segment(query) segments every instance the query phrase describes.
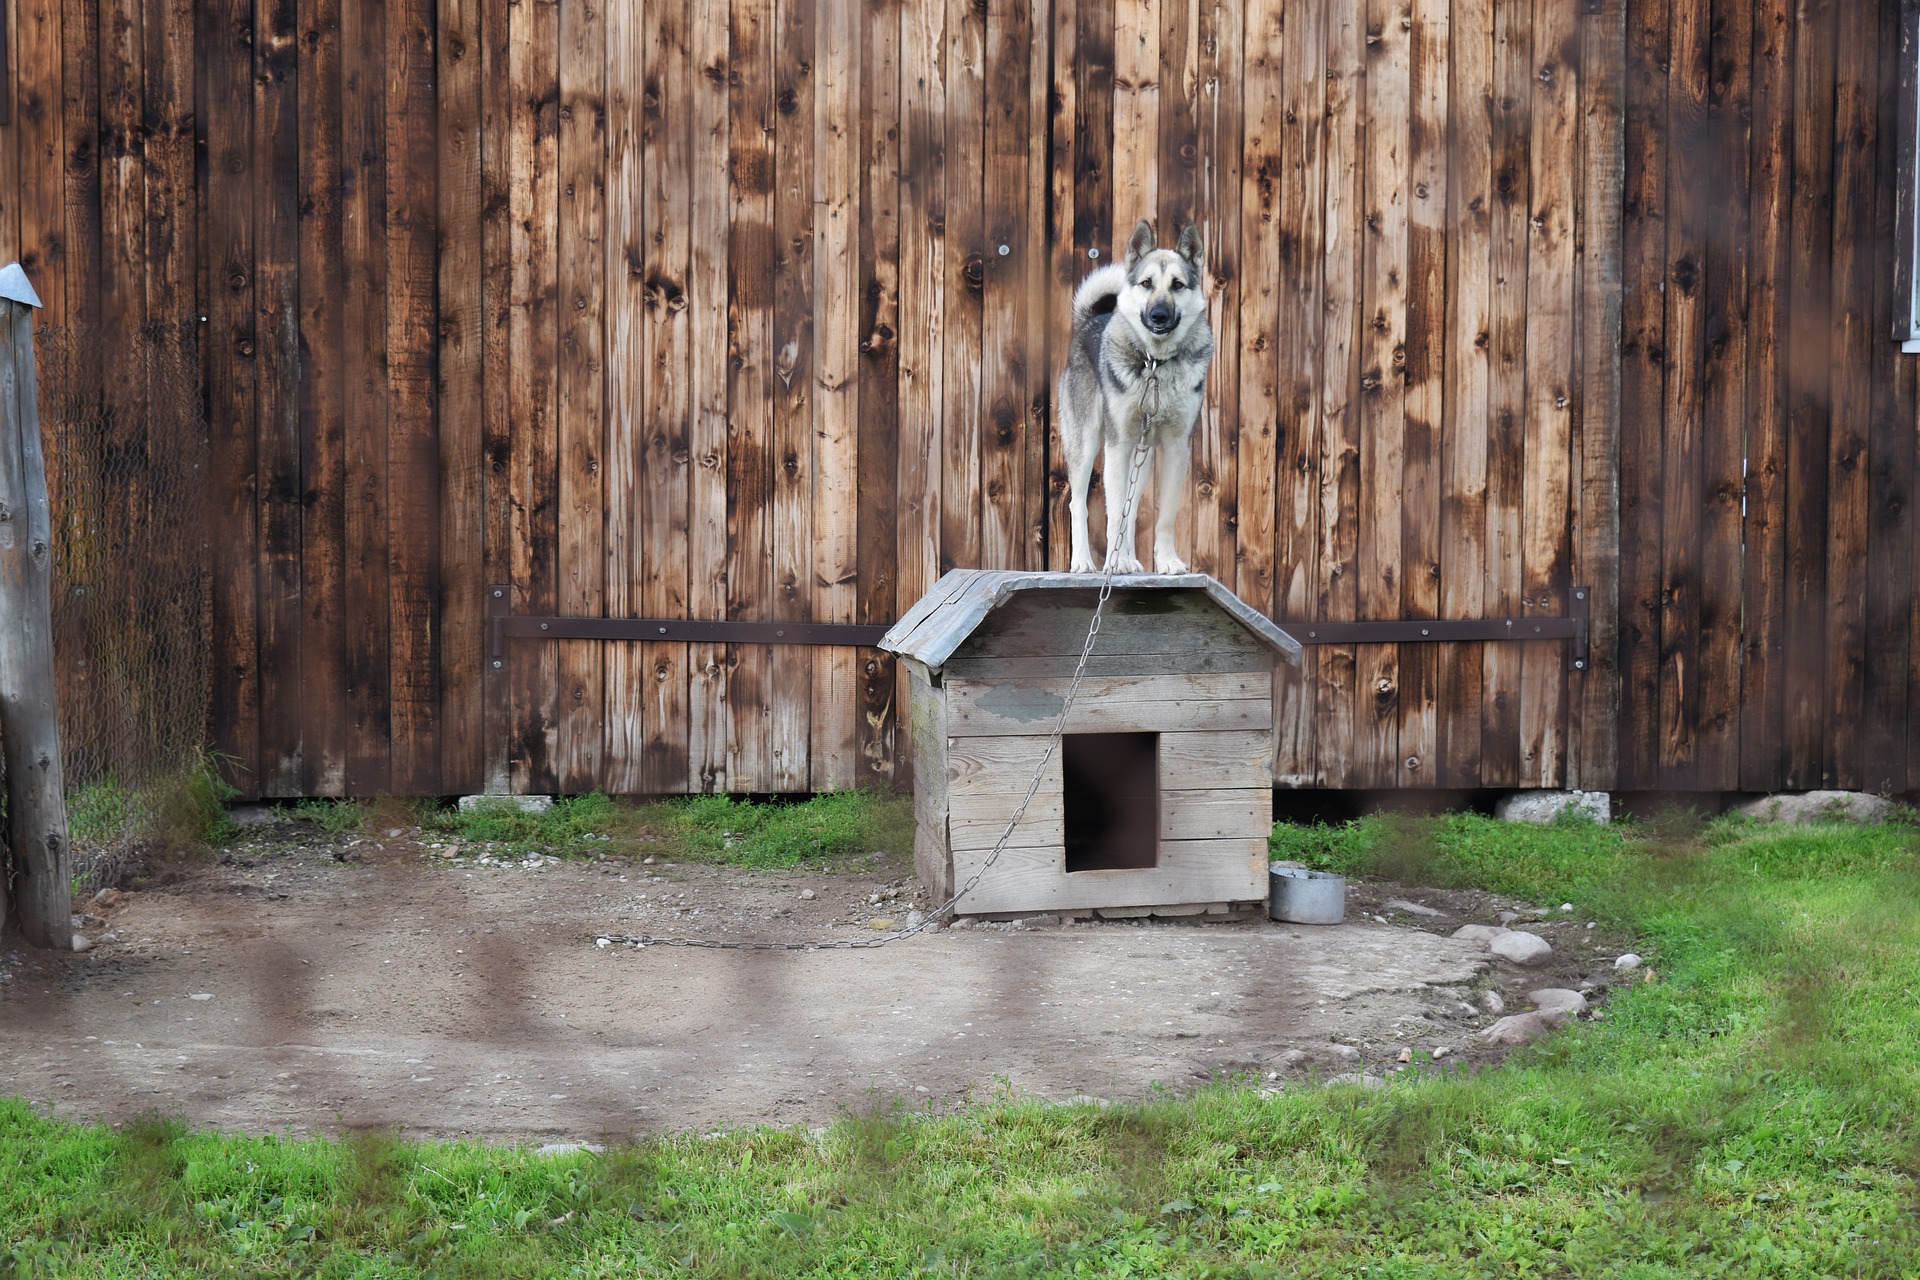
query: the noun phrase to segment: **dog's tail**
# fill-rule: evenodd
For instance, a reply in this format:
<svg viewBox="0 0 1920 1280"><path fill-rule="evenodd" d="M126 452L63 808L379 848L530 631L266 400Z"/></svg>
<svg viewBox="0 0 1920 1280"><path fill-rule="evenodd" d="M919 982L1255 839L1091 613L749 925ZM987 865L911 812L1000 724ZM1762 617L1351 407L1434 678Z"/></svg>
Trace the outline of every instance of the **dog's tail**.
<svg viewBox="0 0 1920 1280"><path fill-rule="evenodd" d="M1115 264L1099 268L1084 279L1078 287L1073 298L1073 321L1077 328L1092 316L1112 313L1116 308L1119 296L1129 283L1124 267Z"/></svg>

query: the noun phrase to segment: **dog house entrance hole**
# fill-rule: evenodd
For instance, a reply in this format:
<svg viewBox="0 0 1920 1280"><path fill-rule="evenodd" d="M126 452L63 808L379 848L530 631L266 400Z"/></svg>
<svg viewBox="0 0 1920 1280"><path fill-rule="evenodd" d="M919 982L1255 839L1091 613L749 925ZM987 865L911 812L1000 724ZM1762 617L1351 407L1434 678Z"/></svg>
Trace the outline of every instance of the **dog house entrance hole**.
<svg viewBox="0 0 1920 1280"><path fill-rule="evenodd" d="M1159 819L1158 736L1157 732L1066 734L1062 740L1065 868L1067 872L1150 868L1157 865Z"/></svg>

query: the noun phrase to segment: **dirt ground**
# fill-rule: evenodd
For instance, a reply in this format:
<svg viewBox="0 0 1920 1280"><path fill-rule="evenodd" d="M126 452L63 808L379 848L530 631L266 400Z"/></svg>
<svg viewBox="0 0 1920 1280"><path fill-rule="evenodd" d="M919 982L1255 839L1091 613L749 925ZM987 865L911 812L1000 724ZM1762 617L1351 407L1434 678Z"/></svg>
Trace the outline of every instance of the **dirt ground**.
<svg viewBox="0 0 1920 1280"><path fill-rule="evenodd" d="M493 859L407 829L373 840L288 821L256 827L230 852L84 904L89 952L67 956L0 947L0 1089L69 1118L119 1120L153 1110L224 1130L307 1132L376 1125L410 1133L540 1142L755 1124L817 1124L899 1098L914 1106L956 1105L1003 1087L1049 1098L1131 1099L1232 1074L1280 1088L1334 1074L1428 1070L1497 1057L1472 1034L1491 1022L1485 992L1522 1011L1532 988L1588 985L1597 1004L1622 944L1572 914L1487 897L1354 883L1345 924L1026 921L942 929L874 950L771 953L596 945L596 935L644 931L726 938L821 939L873 937L868 921L925 905L903 868L878 855L854 870L762 872L661 862ZM1556 953L1546 969L1519 969L1447 933L1505 909L1538 918ZM1384 905L1399 897L1444 913L1426 917Z"/></svg>

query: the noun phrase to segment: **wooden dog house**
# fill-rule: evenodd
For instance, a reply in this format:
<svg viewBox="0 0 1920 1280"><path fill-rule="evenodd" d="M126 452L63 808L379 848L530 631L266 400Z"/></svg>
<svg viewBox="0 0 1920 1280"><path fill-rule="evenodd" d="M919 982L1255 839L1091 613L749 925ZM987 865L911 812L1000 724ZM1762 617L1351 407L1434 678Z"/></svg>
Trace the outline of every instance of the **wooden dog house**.
<svg viewBox="0 0 1920 1280"><path fill-rule="evenodd" d="M1273 755L1273 671L1277 661L1300 662L1299 643L1207 574L1118 576L1059 750L1046 762L1038 791L999 859L957 906L959 914L1008 914L1043 911L1188 914L1266 900ZM907 665L915 787L917 875L942 901L979 871L1040 768L1097 603L1097 581L1084 575L954 569L943 577L879 642Z"/></svg>

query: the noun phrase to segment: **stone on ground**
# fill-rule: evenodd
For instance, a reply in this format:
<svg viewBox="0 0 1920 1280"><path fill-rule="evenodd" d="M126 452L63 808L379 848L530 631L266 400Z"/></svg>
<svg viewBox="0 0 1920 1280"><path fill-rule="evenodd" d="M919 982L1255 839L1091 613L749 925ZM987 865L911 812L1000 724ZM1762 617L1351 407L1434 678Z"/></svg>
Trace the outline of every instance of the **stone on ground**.
<svg viewBox="0 0 1920 1280"><path fill-rule="evenodd" d="M1510 931L1503 926L1494 926L1478 924L1469 924L1456 929L1450 936L1457 939L1480 942L1488 942Z"/></svg>
<svg viewBox="0 0 1920 1280"><path fill-rule="evenodd" d="M1414 915L1433 918L1444 917L1447 913L1437 909L1403 899L1388 899L1383 905L1383 910L1398 911Z"/></svg>
<svg viewBox="0 0 1920 1280"><path fill-rule="evenodd" d="M1530 1044L1546 1036L1554 1028L1538 1012L1525 1012L1504 1017L1479 1033L1481 1039L1492 1044L1516 1046Z"/></svg>
<svg viewBox="0 0 1920 1280"><path fill-rule="evenodd" d="M1562 812L1571 810L1585 815L1598 823L1609 823L1611 811L1610 795L1602 791L1553 790L1521 790L1508 794L1496 803L1496 816L1502 820L1540 824L1553 822Z"/></svg>
<svg viewBox="0 0 1920 1280"><path fill-rule="evenodd" d="M1496 1016L1504 1014L1505 1010L1505 1003L1500 994L1496 991L1490 989L1481 993L1480 1000L1481 1007L1489 1014Z"/></svg>
<svg viewBox="0 0 1920 1280"><path fill-rule="evenodd" d="M1641 957L1634 953L1626 953L1619 956L1614 963L1614 968L1618 971L1629 971L1639 968L1643 962Z"/></svg>
<svg viewBox="0 0 1920 1280"><path fill-rule="evenodd" d="M525 795L468 795L458 798L458 809L462 812L470 812L484 807L499 805L513 808L525 813L534 814L547 812L553 804L553 796L529 794Z"/></svg>
<svg viewBox="0 0 1920 1280"><path fill-rule="evenodd" d="M1584 995L1576 991L1562 988L1538 989L1530 993L1530 998L1544 1019L1555 1025L1572 1019L1587 1009L1588 1003Z"/></svg>
<svg viewBox="0 0 1920 1280"><path fill-rule="evenodd" d="M1808 823L1826 820L1848 820L1866 823L1885 822L1891 811L1891 804L1885 798L1865 793L1839 790L1817 790L1800 793L1787 793L1765 796L1736 805L1733 812L1760 822Z"/></svg>
<svg viewBox="0 0 1920 1280"><path fill-rule="evenodd" d="M1488 949L1495 955L1522 966L1535 966L1546 963L1551 957L1552 949L1545 939L1527 931L1509 930L1488 942Z"/></svg>

